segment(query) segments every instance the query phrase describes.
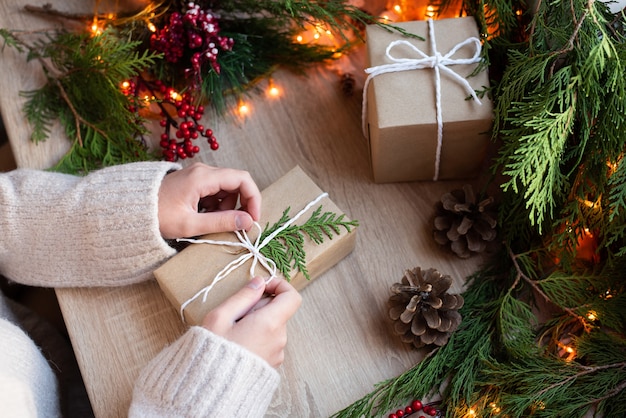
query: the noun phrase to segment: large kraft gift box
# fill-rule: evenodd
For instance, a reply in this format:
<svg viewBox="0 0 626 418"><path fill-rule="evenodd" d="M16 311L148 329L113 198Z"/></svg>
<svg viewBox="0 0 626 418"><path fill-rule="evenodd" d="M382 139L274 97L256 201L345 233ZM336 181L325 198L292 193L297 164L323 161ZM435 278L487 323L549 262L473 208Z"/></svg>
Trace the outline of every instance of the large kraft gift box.
<svg viewBox="0 0 626 418"><path fill-rule="evenodd" d="M438 177L435 176L437 141L436 91L435 72L434 68L422 68L380 74L371 78L364 98L367 102L365 134L369 139L373 175L375 183L466 178L478 175L485 159L493 117L492 103L486 95L480 98L481 104L470 98L463 86L449 75L440 70L440 84L443 133ZM421 36L424 40L403 36L396 31L389 31L375 25L368 26L366 30L368 68L392 63L386 55L386 49L391 42L401 39L409 42L428 56L433 56L429 34L428 21L412 21L394 24L410 33ZM473 37L480 39L475 21L472 17L433 20L436 46L440 54L445 55L460 42ZM485 70L468 78L479 63L449 65L448 68L467 80L473 90L483 90L489 86L488 72ZM423 58L406 45L396 45L390 54L395 58ZM466 45L458 50L451 58L471 59L477 49Z"/></svg>
<svg viewBox="0 0 626 418"><path fill-rule="evenodd" d="M171 303L179 310L183 304L205 287L211 284L216 275L226 266L242 254L242 248L202 243L193 243L165 263L154 272L157 282ZM259 222L261 228L276 223L288 207L290 220L324 192L297 166L277 181L262 191L262 216ZM309 281L301 272L292 270L290 282L296 289L301 290L312 280L318 277L344 258L354 249L356 241L356 227L351 227L351 233L341 228L341 233L330 238L326 236L321 244L314 243L304 234L304 249L306 256L306 266L310 277ZM200 324L206 313L243 287L251 279L250 272L252 260L250 259L214 285L208 293L205 301L198 297L184 308L184 321L189 324ZM326 195L293 223L301 224L307 221L315 209L322 205L322 213L331 212L339 216L343 214L333 201ZM239 242L234 233L220 233L207 235L200 238L209 240ZM255 271L256 275L269 276L268 272L259 263ZM253 227L247 234L253 243L258 234L257 229ZM343 220L350 222L346 215Z"/></svg>

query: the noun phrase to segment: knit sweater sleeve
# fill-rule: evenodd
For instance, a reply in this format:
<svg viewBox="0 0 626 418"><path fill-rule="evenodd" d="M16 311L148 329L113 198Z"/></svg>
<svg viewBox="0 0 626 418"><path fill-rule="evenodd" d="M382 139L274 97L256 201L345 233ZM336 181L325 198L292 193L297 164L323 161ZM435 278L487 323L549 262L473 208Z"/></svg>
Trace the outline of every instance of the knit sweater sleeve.
<svg viewBox="0 0 626 418"><path fill-rule="evenodd" d="M0 175L0 273L12 280L28 285L54 287L98 286L125 285L148 279L154 269L175 252L160 235L158 220L158 193L161 182L168 170L179 168L176 164L161 162L140 162L106 168L81 177L43 171L20 169Z"/></svg>
<svg viewBox="0 0 626 418"><path fill-rule="evenodd" d="M199 417L233 417L244 416L248 418L263 417L280 380L278 373L264 360L236 344L222 338L201 327L196 326L190 328L184 335L164 350L144 368L135 385L129 416L133 418L144 417L172 417L176 416Z"/></svg>

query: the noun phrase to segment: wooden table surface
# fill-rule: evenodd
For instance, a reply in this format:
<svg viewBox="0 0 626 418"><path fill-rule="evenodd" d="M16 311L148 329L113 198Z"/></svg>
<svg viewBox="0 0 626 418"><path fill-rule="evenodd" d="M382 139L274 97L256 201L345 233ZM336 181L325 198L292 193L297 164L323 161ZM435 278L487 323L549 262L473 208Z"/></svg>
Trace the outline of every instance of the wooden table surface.
<svg viewBox="0 0 626 418"><path fill-rule="evenodd" d="M320 66L307 71L305 76L280 71L273 80L283 91L281 99L269 99L260 94L252 98L250 115L244 119L228 116L202 121L212 127L221 145L216 153L206 147L193 161L248 170L261 188L265 188L296 165L300 165L347 215L361 223L354 252L302 291L303 305L289 324L289 339L285 362L279 369L282 380L267 417L322 417L331 415L371 391L376 383L405 371L425 354L405 346L392 334L386 311L390 285L401 278L405 269L433 267L455 279L451 292L461 292L464 279L480 264L479 257L463 260L442 250L432 239L430 223L435 203L443 193L462 186L471 180L382 184L373 184L370 174L367 143L360 131L362 75L362 53L356 53L344 67L353 70L357 82L355 94L348 97L341 91L337 69ZM178 316L154 280L140 285L117 288L57 289L57 295L96 417L124 417L130 401L133 383L142 367L165 346L185 330ZM24 56L6 47L0 59L0 108L18 167L48 168L68 149L68 140L55 128L51 139L35 146L29 139L30 129L21 110L23 101L18 92L39 87L42 79L36 63L26 64ZM23 13L19 0L0 2L0 27L31 30L63 23ZM55 1L55 7L69 11L90 10L81 0ZM30 4L44 5L49 0L33 0Z"/></svg>

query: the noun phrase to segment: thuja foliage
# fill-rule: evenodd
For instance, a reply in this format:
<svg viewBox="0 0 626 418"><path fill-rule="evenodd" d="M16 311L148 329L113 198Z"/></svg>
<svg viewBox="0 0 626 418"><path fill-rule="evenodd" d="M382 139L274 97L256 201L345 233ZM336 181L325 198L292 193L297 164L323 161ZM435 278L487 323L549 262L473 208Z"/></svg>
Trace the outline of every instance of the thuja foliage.
<svg viewBox="0 0 626 418"><path fill-rule="evenodd" d="M158 56L148 51L137 52L137 42L122 41L109 30L93 37L83 34L78 34L62 31L51 33L36 34L0 29L0 35L6 44L26 53L28 60L36 60L41 64L47 81L41 88L21 93L25 96L24 114L32 127L32 140L38 142L47 140L53 122L59 120L68 138L72 140L71 149L55 167L58 171L73 172L86 172L104 166L152 158L143 142L137 139L146 133L142 118L129 110L137 105L132 98L122 94L119 87L121 83L154 64Z"/></svg>
<svg viewBox="0 0 626 418"><path fill-rule="evenodd" d="M322 212L321 204L311 215L307 221L301 224L295 224L283 228L285 224L290 221L289 213L290 208L286 209L278 221L272 225L266 225L260 237L260 243L281 228L283 229L260 250L264 256L274 261L278 269L287 280L291 279L290 273L294 270L301 272L306 279L310 279L306 264L306 254L304 250L305 235L316 244L322 244L326 239L330 239L339 234L345 229L348 233L358 226L358 221L345 219L345 214L338 215L332 212Z"/></svg>
<svg viewBox="0 0 626 418"><path fill-rule="evenodd" d="M440 397L446 417L534 417L626 416L626 236L626 168L623 157L626 135L626 60L625 17L621 11L611 12L604 2L583 0L551 1L522 2L513 0L465 1L462 9L477 20L484 39L486 61L492 80L490 94L494 103L493 138L497 151L491 168L499 187L499 227L503 250L467 279L461 325L447 344L427 354L425 359L399 376L380 383L372 392L334 415L338 417L382 417L414 398Z"/></svg>

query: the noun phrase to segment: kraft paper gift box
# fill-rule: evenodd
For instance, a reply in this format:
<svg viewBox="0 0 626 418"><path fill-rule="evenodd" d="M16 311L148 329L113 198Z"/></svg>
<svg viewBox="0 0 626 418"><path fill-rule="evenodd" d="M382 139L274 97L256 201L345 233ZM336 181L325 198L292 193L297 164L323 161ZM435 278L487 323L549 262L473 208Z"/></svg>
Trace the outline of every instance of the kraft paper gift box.
<svg viewBox="0 0 626 418"><path fill-rule="evenodd" d="M193 243L155 270L154 274L160 287L170 302L178 309L201 290L212 283L216 275L231 262L248 250L215 244ZM259 222L262 230L269 223L270 227L280 219L284 211L289 207L289 218L293 220L294 216L324 193L303 171L300 167L296 167L262 192L262 216ZM351 227L351 233L341 227L341 233L330 238L326 236L321 244L314 243L304 234L304 249L306 256L306 266L311 280L309 280L300 272L292 269L290 282L296 289L301 290L313 280L321 275L345 257L354 249L356 241L356 227ZM206 313L243 287L251 279L250 270L252 263L251 258L215 284L208 293L205 301L198 297L184 307L184 321L189 324L200 324ZM321 199L299 218L293 224L301 224L307 221L315 209L322 205L321 213L331 212L339 216L343 214L333 201L327 196ZM200 239L239 242L234 232L205 235ZM258 234L257 228L252 228L247 234L253 243ZM269 276L267 271L257 264L255 271L256 275ZM344 221L351 221L344 214Z"/></svg>
<svg viewBox="0 0 626 418"><path fill-rule="evenodd" d="M469 92L486 89L489 85L488 72L484 70L472 75L479 63L448 62L445 69L440 69L440 105L442 128L440 147L438 139L436 71L432 67L396 70L388 66L395 59L432 60L435 54L431 44L433 39L430 35L431 25L436 49L444 58L458 43L467 43L449 56L450 60L479 60L480 44L478 30L473 17L438 20L403 22L394 24L410 33L421 36L424 40L404 36L393 30L389 31L374 25L367 26L366 33L368 67L366 71L371 72L375 67L387 69L377 75L369 74L364 91L364 134L369 140L372 173L376 183L467 178L476 176L481 170L489 142L493 116L492 103L486 95L478 100L471 98ZM448 70L453 71L470 85L465 87ZM386 50L393 41L400 41L389 50L390 58ZM422 51L423 55L403 42L407 42ZM437 159L437 148L441 151Z"/></svg>

